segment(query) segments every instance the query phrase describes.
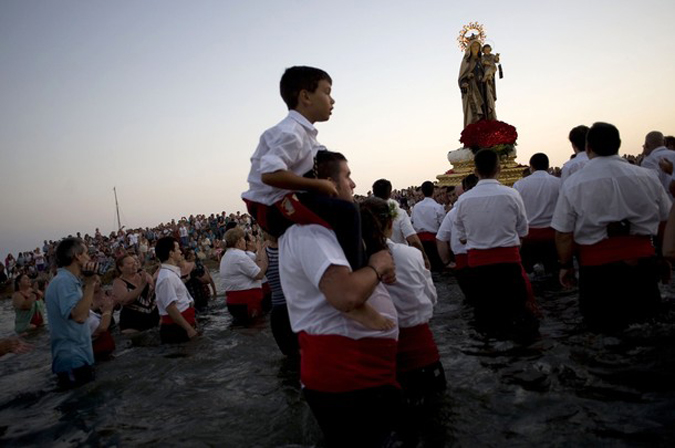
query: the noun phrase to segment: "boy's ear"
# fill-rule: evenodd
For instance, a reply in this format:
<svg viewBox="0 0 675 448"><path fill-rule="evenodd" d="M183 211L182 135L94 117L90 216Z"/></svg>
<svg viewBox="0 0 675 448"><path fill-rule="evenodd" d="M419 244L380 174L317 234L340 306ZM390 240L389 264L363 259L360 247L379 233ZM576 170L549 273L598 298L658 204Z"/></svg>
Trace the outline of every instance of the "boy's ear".
<svg viewBox="0 0 675 448"><path fill-rule="evenodd" d="M299 97L298 95L299 102L307 103L310 99L310 96L308 91L304 89L299 92Z"/></svg>

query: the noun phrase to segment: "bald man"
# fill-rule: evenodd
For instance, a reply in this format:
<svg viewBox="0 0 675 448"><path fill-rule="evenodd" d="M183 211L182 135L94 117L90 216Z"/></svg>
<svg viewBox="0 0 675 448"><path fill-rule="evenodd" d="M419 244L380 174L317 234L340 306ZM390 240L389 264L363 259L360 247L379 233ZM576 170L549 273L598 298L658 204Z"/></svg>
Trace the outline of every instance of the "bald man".
<svg viewBox="0 0 675 448"><path fill-rule="evenodd" d="M668 150L665 146L664 137L662 133L658 131L653 131L646 134L643 150L644 157L641 165L642 167L654 170L657 174L660 182L668 193L672 202L674 198L669 188L671 181L671 175L663 169L664 159L669 162L671 166L675 163L675 152Z"/></svg>

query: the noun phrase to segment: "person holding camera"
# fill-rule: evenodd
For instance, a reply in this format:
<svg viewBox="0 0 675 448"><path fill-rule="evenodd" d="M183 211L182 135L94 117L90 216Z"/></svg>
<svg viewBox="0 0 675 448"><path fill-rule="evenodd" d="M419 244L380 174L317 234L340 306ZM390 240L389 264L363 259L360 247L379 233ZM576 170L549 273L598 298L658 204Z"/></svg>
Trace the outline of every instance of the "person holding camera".
<svg viewBox="0 0 675 448"><path fill-rule="evenodd" d="M86 323L93 300L97 263L91 262L86 245L80 238L65 238L58 245L56 250L57 274L46 289L46 307L49 320L52 360L52 370L58 377L59 386L63 388L77 387L94 379L94 359L90 329ZM80 278L84 278L84 284Z"/></svg>

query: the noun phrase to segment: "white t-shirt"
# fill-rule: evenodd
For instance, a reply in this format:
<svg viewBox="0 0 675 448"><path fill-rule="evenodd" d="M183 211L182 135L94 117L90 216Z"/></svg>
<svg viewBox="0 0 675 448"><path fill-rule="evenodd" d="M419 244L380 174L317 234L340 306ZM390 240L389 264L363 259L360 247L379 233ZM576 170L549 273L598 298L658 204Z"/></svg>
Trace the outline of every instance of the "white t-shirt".
<svg viewBox="0 0 675 448"><path fill-rule="evenodd" d="M538 170L526 177L514 183L513 188L519 192L524 204L527 213L529 228L543 228L550 227L551 220L554 212L562 182L559 178L551 175L543 170Z"/></svg>
<svg viewBox="0 0 675 448"><path fill-rule="evenodd" d="M457 214L455 221L455 229L460 240L467 240L466 246L467 250L476 249L487 249L520 246L520 238L526 236L528 232L527 216L524 205L519 193L512 188L504 186L494 179L484 179L479 181L475 187L462 195L461 200L456 204Z"/></svg>
<svg viewBox="0 0 675 448"><path fill-rule="evenodd" d="M457 213L457 205L461 199L460 197L453 208L447 213L436 235L436 239L446 243L450 241L450 248L455 255L467 254L466 245L459 240L457 231L455 229L455 221Z"/></svg>
<svg viewBox="0 0 675 448"><path fill-rule="evenodd" d="M659 161L662 159L666 159L675 165L675 151L669 150L664 146L654 149L648 156L644 158L641 165L642 167L654 170L657 174L659 180L668 194L672 202L673 197L670 193L669 185L673 177L662 170L659 165ZM675 174L675 169L673 171Z"/></svg>
<svg viewBox="0 0 675 448"><path fill-rule="evenodd" d="M325 147L319 145L316 139L318 131L304 116L292 109L287 116L279 123L262 134L258 146L251 159L251 167L248 177L249 189L242 194L242 198L255 202L267 205L272 205L280 200L291 191L270 186L263 183L261 179L261 174L272 173L281 170L289 171L301 176L305 174L313 168L314 158L317 152Z"/></svg>
<svg viewBox="0 0 675 448"><path fill-rule="evenodd" d="M415 204L413 208L411 219L414 229L419 233L424 232L437 233L438 229L441 224L446 213L444 207L436 202L433 198L425 197L423 200Z"/></svg>
<svg viewBox="0 0 675 448"><path fill-rule="evenodd" d="M353 339L374 338L398 339L398 327L385 331L378 331L369 329L349 318L330 304L319 288L319 284L326 270L332 265L350 267L348 262L334 232L319 225L292 225L279 239L279 266L281 285L286 297L290 322L294 332L306 332L313 335L339 335ZM383 285L379 284L371 296L366 302L381 314L397 323L397 313L388 292Z"/></svg>
<svg viewBox="0 0 675 448"><path fill-rule="evenodd" d="M422 324L427 323L433 314L433 307L437 301L437 294L430 271L425 268L424 262L421 252L415 248L393 242L389 239L387 243L395 263L396 275L396 283L384 285L389 292L398 314L398 323L401 328L407 328Z"/></svg>
<svg viewBox="0 0 675 448"><path fill-rule="evenodd" d="M252 289L261 287L262 283L260 279L253 279L259 274L261 269L245 251L235 248L227 249L220 262L220 276L223 290L228 291L239 291Z"/></svg>
<svg viewBox="0 0 675 448"><path fill-rule="evenodd" d="M561 169L561 182L564 183L570 175L579 170L582 169L589 160L586 151L582 151L577 153L575 157L571 159L564 163Z"/></svg>
<svg viewBox="0 0 675 448"><path fill-rule="evenodd" d="M587 163L583 170L577 173L563 184L552 221L552 227L559 232L574 233L574 241L579 244L590 245L607 238L607 224L627 219L630 223L630 235L657 235L659 223L667 219L671 206L671 202L654 171L627 163L618 155L604 157L595 157Z"/></svg>
<svg viewBox="0 0 675 448"><path fill-rule="evenodd" d="M167 307L174 303L180 313L191 307L194 302L187 289L180 277L180 268L169 264L162 264L157 278L157 282L155 292L156 302L160 316L168 316Z"/></svg>

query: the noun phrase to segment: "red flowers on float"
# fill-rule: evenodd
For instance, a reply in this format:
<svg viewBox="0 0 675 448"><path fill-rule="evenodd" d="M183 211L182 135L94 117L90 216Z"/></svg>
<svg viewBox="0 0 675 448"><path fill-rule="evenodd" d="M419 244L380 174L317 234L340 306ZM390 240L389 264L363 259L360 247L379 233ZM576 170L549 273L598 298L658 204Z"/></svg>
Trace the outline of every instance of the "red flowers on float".
<svg viewBox="0 0 675 448"><path fill-rule="evenodd" d="M460 138L460 142L463 143L465 148L470 148L475 152L480 149L487 148L491 148L497 151L501 155L514 149L518 135L515 127L504 122L493 120L482 120L467 126L462 132Z"/></svg>

